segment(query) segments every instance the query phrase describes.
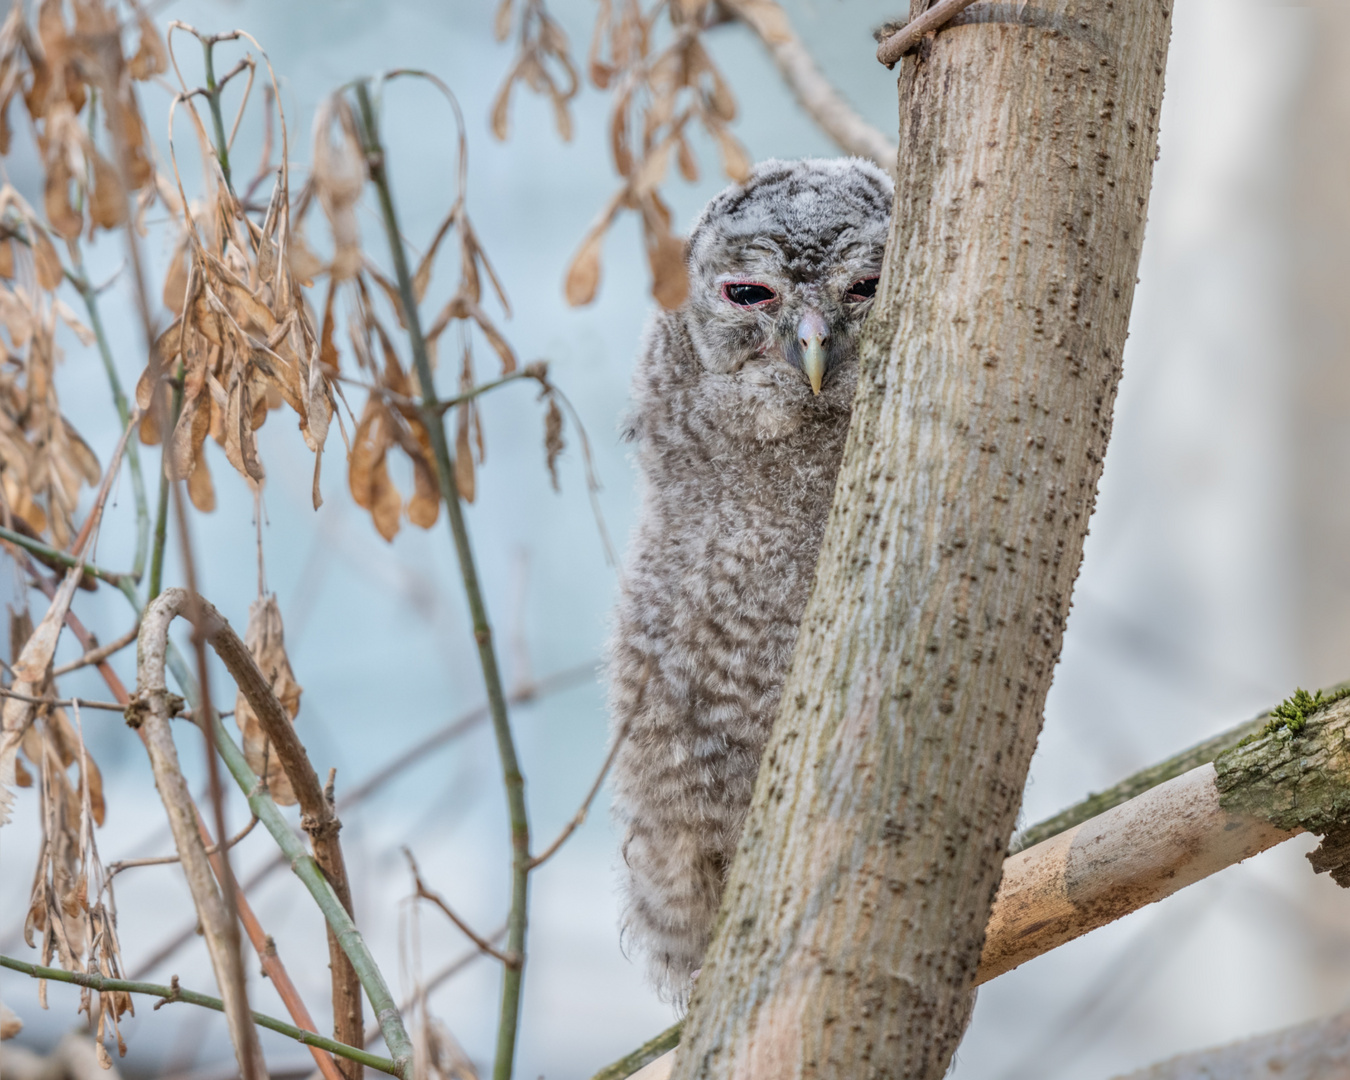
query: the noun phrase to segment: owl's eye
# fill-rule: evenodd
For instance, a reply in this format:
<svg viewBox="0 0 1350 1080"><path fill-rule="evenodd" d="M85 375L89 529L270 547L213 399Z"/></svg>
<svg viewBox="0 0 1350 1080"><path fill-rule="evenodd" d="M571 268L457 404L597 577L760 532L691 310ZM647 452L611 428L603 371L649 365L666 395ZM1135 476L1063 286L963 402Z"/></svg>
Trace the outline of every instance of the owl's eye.
<svg viewBox="0 0 1350 1080"><path fill-rule="evenodd" d="M859 301L875 297L878 280L877 275L856 281L849 289L846 295L847 299L854 301Z"/></svg>
<svg viewBox="0 0 1350 1080"><path fill-rule="evenodd" d="M724 283L723 294L731 303L744 307L756 306L769 302L776 298L776 294L773 289L758 283L738 282Z"/></svg>

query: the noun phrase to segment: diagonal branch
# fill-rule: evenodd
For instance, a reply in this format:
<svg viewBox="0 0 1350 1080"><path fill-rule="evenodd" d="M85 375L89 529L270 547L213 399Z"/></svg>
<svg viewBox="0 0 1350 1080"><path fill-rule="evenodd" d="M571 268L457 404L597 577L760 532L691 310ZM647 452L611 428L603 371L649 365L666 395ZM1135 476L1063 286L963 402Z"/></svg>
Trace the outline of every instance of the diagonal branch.
<svg viewBox="0 0 1350 1080"><path fill-rule="evenodd" d="M1298 731L1267 725L1208 762L1006 859L974 981L977 985L1307 830L1327 837L1308 858L1317 872L1328 872L1340 884L1350 883L1350 814L1350 763L1343 751L1350 725L1350 703L1343 701L1307 717ZM651 1063L641 1080L665 1080L673 1061L673 1051ZM616 1063L596 1076L612 1080L629 1075ZM1201 1077L1201 1071L1162 1072L1157 1077ZM650 1059L635 1052L623 1061L636 1065Z"/></svg>
<svg viewBox="0 0 1350 1080"><path fill-rule="evenodd" d="M41 966L6 957L0 957L0 968L10 969L40 979L72 984L104 992L139 993L162 998L156 1006L178 1002L192 1004L224 1012L224 1004L220 999L178 987L176 976L171 986L126 980L111 979L95 973L88 974ZM298 1041L313 1048L320 1048L391 1075L399 1075L392 1061L353 1046L346 1045L255 1011L250 1014L253 1023Z"/></svg>
<svg viewBox="0 0 1350 1080"><path fill-rule="evenodd" d="M311 858L289 828L274 802L258 789L257 779L215 713L205 719L211 724L217 746L232 774L246 793L250 807L286 854L293 868L314 897L370 999L395 1062L401 1071L411 1067L411 1044L390 991L334 885L322 870L316 856L320 841L336 844L335 819L320 788L317 805L310 803L316 814L315 858ZM179 616L198 619L196 629L221 657L260 718L275 707L289 730L289 722L251 655L220 613L201 597L191 598L185 589L173 588L164 591L144 612L138 652L138 692L128 709L129 722L143 712L153 712L165 694L165 669L170 647L167 636L170 623ZM286 751L298 776L297 793L307 785L300 768L309 764L293 731L269 733L281 757L281 743L293 741Z"/></svg>
<svg viewBox="0 0 1350 1080"><path fill-rule="evenodd" d="M846 153L870 159L890 173L894 174L898 147L860 116L821 72L809 50L795 32L777 0L721 0L721 6L745 25L760 39L793 95L814 122Z"/></svg>

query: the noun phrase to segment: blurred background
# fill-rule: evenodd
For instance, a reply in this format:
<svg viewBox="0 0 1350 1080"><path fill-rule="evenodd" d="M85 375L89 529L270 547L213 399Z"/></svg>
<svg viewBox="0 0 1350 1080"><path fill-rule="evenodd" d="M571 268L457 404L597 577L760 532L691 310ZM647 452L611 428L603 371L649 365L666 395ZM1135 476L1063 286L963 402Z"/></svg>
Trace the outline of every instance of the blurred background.
<svg viewBox="0 0 1350 1080"><path fill-rule="evenodd" d="M1350 365L1350 9L1338 1L1185 0L1176 5L1161 143L1114 436L1022 817L1030 824L1283 698L1350 676ZM651 303L639 232L630 215L608 236L599 299L582 310L564 305L562 275L588 225L617 185L607 152L607 98L587 86L574 103L574 141L561 143L547 102L516 88L509 142L491 138L488 111L514 50L494 41L488 0L308 0L288 3L176 0L157 12L209 31L245 27L265 46L279 77L297 165L308 162L311 119L325 94L352 77L398 66L430 69L455 89L469 125L469 213L517 311L504 328L523 360L546 359L589 430L609 530L622 550L635 513L634 472L616 435L635 349ZM983 988L953 1075L962 1080L1104 1078L1189 1050L1350 1008L1350 896L1308 868L1300 838L1037 960ZM311 456L284 413L259 432L268 473L262 526L268 587L277 592L303 701L297 727L320 771L336 766L339 798L419 739L480 704L481 680L447 530L406 527L387 545L348 494L333 435L322 510L310 509ZM616 585L591 515L574 429L555 495L544 467L542 409L525 381L482 399L487 452L469 522L509 682L518 687L598 660ZM504 802L491 735L481 724L411 766L342 818L359 923L399 994L472 949L437 913L421 913L417 954L399 946L412 930L403 844L414 849L427 880L484 934L503 922L509 877ZM533 880L532 922L518 1076L582 1080L673 1021L620 949L615 898L616 842L602 797L589 822ZM603 760L607 739L602 689L587 672L514 712L535 834L544 843L574 812ZM116 881L123 957L132 976L208 990L214 983L177 868L130 870ZM454 194L450 115L429 90L398 86L386 95L384 130L405 235L424 246ZM896 127L895 78L872 60L871 27L903 12L870 0L783 0L826 74L871 123L890 134ZM790 97L756 39L731 25L705 36L741 107L733 129L756 159L835 153ZM98 840L104 863L171 850L143 749L116 714L84 714L85 734L106 775L110 814ZM193 520L203 591L241 629L256 588L254 507L243 480L211 449L219 509ZM234 1071L222 1018L202 1010L142 1004L125 1023L127 1076L225 1077ZM283 871L250 889L256 912L324 1028L328 977L322 922L296 881ZM496 964L474 960L432 994L432 1006L480 1066L490 1063L500 987ZM35 960L20 940L39 829L31 790L0 837L0 952ZM103 456L119 429L95 355L69 338L59 384L65 411ZM0 971L0 995L27 1023L19 1043L42 1051L74 1025L77 990L53 984L46 1013L26 977ZM124 280L103 303L124 382L134 385L144 356ZM666 187L681 231L724 181L707 140L696 142L704 178ZM124 487L103 528L99 563L129 565L134 508ZM77 597L76 611L108 641L129 625L125 600L104 589ZM584 57L594 6L567 0L550 7ZM275 851L261 829L234 850L235 872L246 882ZM11 182L39 204L42 174L21 143L7 160ZM303 1047L263 1032L274 1074L309 1072ZM142 110L164 158L168 92L142 86ZM117 238L92 249L92 278L111 277L124 257ZM285 1012L247 949L255 1008ZM105 699L107 690L87 672L61 681L62 692ZM179 751L198 784L204 755L183 726ZM245 124L235 156L251 172L260 134ZM360 221L368 251L385 250L375 216ZM8 603L24 602L18 574L0 572ZM165 241L148 252L158 279L171 254ZM248 816L236 791L229 807L233 829ZM114 664L130 684L134 661L128 650ZM183 74L200 77L193 44Z"/></svg>

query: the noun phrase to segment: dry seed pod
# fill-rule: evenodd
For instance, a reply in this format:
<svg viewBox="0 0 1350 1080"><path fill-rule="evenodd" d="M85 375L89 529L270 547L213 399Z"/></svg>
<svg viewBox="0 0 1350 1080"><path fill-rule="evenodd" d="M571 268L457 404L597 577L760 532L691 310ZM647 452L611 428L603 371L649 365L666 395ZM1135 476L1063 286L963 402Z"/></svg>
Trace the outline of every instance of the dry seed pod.
<svg viewBox="0 0 1350 1080"><path fill-rule="evenodd" d="M282 619L275 594L268 594L251 605L244 641L292 723L298 714L302 689L295 679L285 648ZM243 738L245 755L251 768L264 780L273 799L280 805L294 805L297 800L289 780L263 732L261 724L246 697L241 692L236 696L235 719Z"/></svg>

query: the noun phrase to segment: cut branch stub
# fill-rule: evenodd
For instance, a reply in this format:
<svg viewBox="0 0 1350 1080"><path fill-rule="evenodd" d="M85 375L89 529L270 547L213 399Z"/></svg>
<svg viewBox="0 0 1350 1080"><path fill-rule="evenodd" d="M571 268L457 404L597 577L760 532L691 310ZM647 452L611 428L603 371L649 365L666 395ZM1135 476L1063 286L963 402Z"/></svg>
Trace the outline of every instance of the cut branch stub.
<svg viewBox="0 0 1350 1080"><path fill-rule="evenodd" d="M1318 873L1328 872L1339 885L1350 888L1350 701L1344 701L1309 717L1299 733L1284 727L1259 735L1219 756L1215 761L1216 784L1224 810L1261 818L1282 829L1308 831L1324 837L1322 845L1307 856Z"/></svg>

